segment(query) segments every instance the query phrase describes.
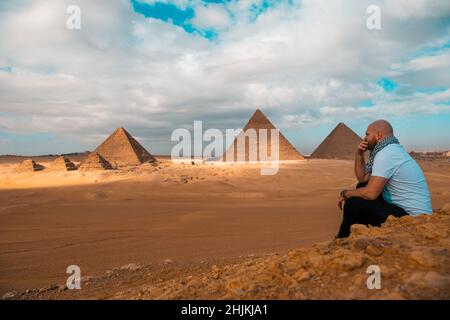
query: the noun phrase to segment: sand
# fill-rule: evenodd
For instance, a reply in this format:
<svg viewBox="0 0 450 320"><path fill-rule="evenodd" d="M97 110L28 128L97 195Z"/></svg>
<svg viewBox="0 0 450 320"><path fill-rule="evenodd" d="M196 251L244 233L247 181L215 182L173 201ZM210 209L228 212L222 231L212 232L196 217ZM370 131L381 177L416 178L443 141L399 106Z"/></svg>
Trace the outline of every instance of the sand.
<svg viewBox="0 0 450 320"><path fill-rule="evenodd" d="M273 176L261 176L258 166L246 165L176 164L160 158L158 165L146 164L136 167L94 172L53 172L15 173L13 169L16 164L13 160L0 162L0 293L45 287L54 284L61 285L67 280L66 267L73 264L80 265L83 276L99 277L109 271L131 263L154 266L154 279L175 278L197 269L208 268L214 263L223 264L233 263L249 255L259 256L275 253L283 254L294 248L310 246L314 243L332 239L336 233L342 216L336 205L338 191L354 185L352 160L305 160L282 165L278 174ZM450 201L450 161L422 163L431 190L433 206L437 209ZM37 159L46 167L45 159Z"/></svg>

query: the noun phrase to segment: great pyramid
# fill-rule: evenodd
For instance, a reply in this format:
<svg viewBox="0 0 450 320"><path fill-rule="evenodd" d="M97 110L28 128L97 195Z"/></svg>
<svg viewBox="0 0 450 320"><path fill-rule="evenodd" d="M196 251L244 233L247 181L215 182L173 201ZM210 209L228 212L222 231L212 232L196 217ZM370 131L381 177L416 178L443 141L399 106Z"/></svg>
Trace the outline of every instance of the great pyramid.
<svg viewBox="0 0 450 320"><path fill-rule="evenodd" d="M362 140L356 133L343 123L341 122L335 127L323 141L314 151L311 155L311 158L332 159L354 159L355 152L359 144Z"/></svg>
<svg viewBox="0 0 450 320"><path fill-rule="evenodd" d="M31 172L43 170L45 167L37 163L33 160L31 159L27 159L20 163L15 169L18 172Z"/></svg>
<svg viewBox="0 0 450 320"><path fill-rule="evenodd" d="M51 170L58 170L65 171L76 170L76 167L74 163L73 163L67 158L63 156L59 156L59 157L52 161L49 166L48 169Z"/></svg>
<svg viewBox="0 0 450 320"><path fill-rule="evenodd" d="M259 129L267 129L267 153L269 157L271 154L271 129L277 129L264 114L261 110L257 109L248 121L240 135L244 135L248 129L255 129L257 136L256 142L257 160L258 162L260 159L259 150L260 146L259 141ZM280 131L279 134L279 160L300 160L305 158L297 150L284 136ZM239 161L237 156L238 152L238 136L230 147L229 152L234 149L234 161ZM239 151L245 153L245 161L249 161L249 139L245 138L245 149ZM222 159L225 161L233 161L232 159L226 159L226 151Z"/></svg>
<svg viewBox="0 0 450 320"><path fill-rule="evenodd" d="M137 165L147 162L152 162L156 160L152 155L123 128L117 128L95 151L114 167Z"/></svg>
<svg viewBox="0 0 450 320"><path fill-rule="evenodd" d="M82 162L78 169L79 170L84 171L105 170L112 169L112 165L96 152L95 151L90 153L89 154L86 159Z"/></svg>

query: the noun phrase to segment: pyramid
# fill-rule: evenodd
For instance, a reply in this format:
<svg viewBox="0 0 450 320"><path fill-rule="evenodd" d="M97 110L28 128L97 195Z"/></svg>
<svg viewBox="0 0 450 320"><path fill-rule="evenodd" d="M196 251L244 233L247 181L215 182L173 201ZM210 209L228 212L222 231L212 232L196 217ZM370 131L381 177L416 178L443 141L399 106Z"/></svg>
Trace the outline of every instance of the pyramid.
<svg viewBox="0 0 450 320"><path fill-rule="evenodd" d="M50 163L49 168L51 170L58 170L65 171L76 170L76 167L74 163L73 163L67 158L63 156L60 156Z"/></svg>
<svg viewBox="0 0 450 320"><path fill-rule="evenodd" d="M114 167L136 165L146 162L152 162L156 160L152 155L123 128L117 128L95 151Z"/></svg>
<svg viewBox="0 0 450 320"><path fill-rule="evenodd" d="M341 122L335 127L323 141L314 151L311 155L311 158L332 159L354 159L355 152L359 144L363 140L356 133L343 123Z"/></svg>
<svg viewBox="0 0 450 320"><path fill-rule="evenodd" d="M246 125L240 135L244 135L248 129L255 129L257 136L257 144L256 148L257 154L257 161L261 160L260 159L259 150L259 133L258 135L260 129L267 129L267 153L269 157L271 154L271 129L277 129L264 114L261 110L257 109L251 117ZM279 160L300 160L305 158L297 150L284 136L280 131L279 134ZM234 152L234 161L238 160L237 156L238 150L238 138L237 136L230 148L233 148ZM245 161L249 161L249 139L245 138L245 150L241 150L245 153ZM223 157L223 161L227 161L225 153ZM232 161L231 159L228 161Z"/></svg>
<svg viewBox="0 0 450 320"><path fill-rule="evenodd" d="M18 172L31 172L43 170L45 167L37 163L33 160L31 159L27 159L20 163L15 169Z"/></svg>
<svg viewBox="0 0 450 320"><path fill-rule="evenodd" d="M84 171L103 170L112 169L112 165L96 152L95 151L90 153L87 157L81 164L79 168L79 170Z"/></svg>

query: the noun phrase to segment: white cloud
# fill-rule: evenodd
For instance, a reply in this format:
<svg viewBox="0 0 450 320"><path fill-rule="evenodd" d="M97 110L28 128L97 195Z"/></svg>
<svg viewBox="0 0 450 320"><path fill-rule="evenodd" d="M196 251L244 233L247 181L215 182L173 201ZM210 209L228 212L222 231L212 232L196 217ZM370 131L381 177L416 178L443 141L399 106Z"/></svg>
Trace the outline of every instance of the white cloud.
<svg viewBox="0 0 450 320"><path fill-rule="evenodd" d="M225 6L220 4L210 4L206 5L200 4L195 7L195 13L194 17L191 21L192 25L199 29L211 30L220 31L226 29L232 23L232 19Z"/></svg>
<svg viewBox="0 0 450 320"><path fill-rule="evenodd" d="M404 69L407 70L416 71L428 69L433 69L442 68L448 71L450 70L450 53L446 53L448 54L444 54L433 56L427 56L414 59L405 64Z"/></svg>
<svg viewBox="0 0 450 320"><path fill-rule="evenodd" d="M399 17L404 19L415 18L438 17L448 17L450 14L450 7L446 1L436 0L416 0L412 1L408 0L387 0L385 4L382 9L384 11L388 14Z"/></svg>

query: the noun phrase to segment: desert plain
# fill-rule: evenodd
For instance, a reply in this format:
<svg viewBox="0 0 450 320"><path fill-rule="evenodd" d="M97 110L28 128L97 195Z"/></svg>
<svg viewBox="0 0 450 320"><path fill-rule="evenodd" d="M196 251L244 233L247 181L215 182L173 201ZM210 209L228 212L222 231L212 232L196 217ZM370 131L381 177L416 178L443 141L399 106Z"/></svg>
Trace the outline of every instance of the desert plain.
<svg viewBox="0 0 450 320"><path fill-rule="evenodd" d="M157 157L157 162L113 170L91 171L59 171L15 172L15 166L24 159L4 156L0 161L0 295L8 294L12 297L19 292L42 292L56 290L52 298L110 298L135 286L184 278L216 268L241 262L246 259L286 253L295 248L307 248L315 243L333 240L339 226L342 214L336 206L340 189L352 187L355 183L352 160L324 160L308 159L281 163L277 175L260 175L260 165L195 162L176 163L165 157ZM450 203L450 160L442 159L433 161L420 161L431 191L433 210ZM116 279L91 290L62 290L68 276L65 269L70 265L80 266L83 281L100 278L119 270L145 269L145 274L116 275ZM34 157L36 161L45 166L55 157ZM82 155L70 159L77 165L84 159Z"/></svg>

